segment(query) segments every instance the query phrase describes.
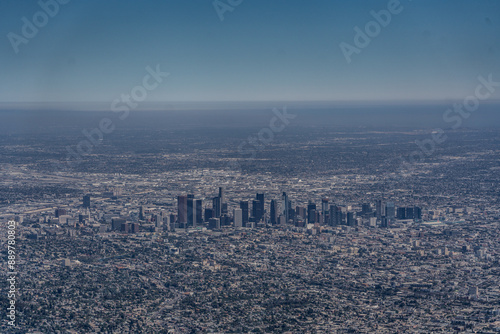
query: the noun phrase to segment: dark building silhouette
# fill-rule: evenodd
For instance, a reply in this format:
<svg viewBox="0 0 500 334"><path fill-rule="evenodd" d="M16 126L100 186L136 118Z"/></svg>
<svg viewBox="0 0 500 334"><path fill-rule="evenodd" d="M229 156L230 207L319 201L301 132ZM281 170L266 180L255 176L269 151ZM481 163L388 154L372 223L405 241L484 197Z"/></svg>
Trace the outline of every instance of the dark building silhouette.
<svg viewBox="0 0 500 334"><path fill-rule="evenodd" d="M193 227L195 224L196 214L195 199L189 195L186 202L187 204L187 223L185 227Z"/></svg>
<svg viewBox="0 0 500 334"><path fill-rule="evenodd" d="M342 221L342 213L341 208L335 205L330 205L329 220L329 224L332 226L336 226L341 225Z"/></svg>
<svg viewBox="0 0 500 334"><path fill-rule="evenodd" d="M139 208L139 218L140 220L144 220L145 218L144 212L144 208L145 207L141 206Z"/></svg>
<svg viewBox="0 0 500 334"><path fill-rule="evenodd" d="M222 206L220 201L220 197L214 197L212 201L213 214L214 218L220 218L222 214Z"/></svg>
<svg viewBox="0 0 500 334"><path fill-rule="evenodd" d="M346 216L347 220L347 225L352 227L357 225L356 222L354 214L354 212L347 212Z"/></svg>
<svg viewBox="0 0 500 334"><path fill-rule="evenodd" d="M265 212L264 207L264 194L262 193L257 193L256 196L256 200L253 201L253 217L254 217L256 222L257 222L263 219L264 213Z"/></svg>
<svg viewBox="0 0 500 334"><path fill-rule="evenodd" d="M382 204L382 200L377 200L376 203L376 216L379 221L385 214L385 213L382 212L383 205Z"/></svg>
<svg viewBox="0 0 500 334"><path fill-rule="evenodd" d="M249 202L247 201L240 201L240 208L242 211L242 226L245 227L246 227L249 221Z"/></svg>
<svg viewBox="0 0 500 334"><path fill-rule="evenodd" d="M387 202L385 208L385 217L389 219L390 220L395 218L396 217L395 206L393 202Z"/></svg>
<svg viewBox="0 0 500 334"><path fill-rule="evenodd" d="M316 221L316 204L311 202L310 200L307 209L307 213L308 223L311 224L315 223Z"/></svg>
<svg viewBox="0 0 500 334"><path fill-rule="evenodd" d="M372 209L370 204L368 203L363 203L362 205L362 209L361 214L363 215L367 215L372 213Z"/></svg>
<svg viewBox="0 0 500 334"><path fill-rule="evenodd" d="M179 226L185 226L185 224L187 224L188 215L187 202L187 196L183 195L179 196L178 197L178 222Z"/></svg>
<svg viewBox="0 0 500 334"><path fill-rule="evenodd" d="M91 197L90 195L87 195L83 196L83 207L86 208L90 208L91 204Z"/></svg>
<svg viewBox="0 0 500 334"><path fill-rule="evenodd" d="M196 200L196 217L195 221L197 226L199 226L203 225L203 202L201 199L197 199L199 200Z"/></svg>
<svg viewBox="0 0 500 334"><path fill-rule="evenodd" d="M328 224L328 214L329 216L328 209L329 199L327 198L323 198L322 201L322 209L321 207L322 220L321 222L326 225Z"/></svg>
<svg viewBox="0 0 500 334"><path fill-rule="evenodd" d="M55 210L55 217L58 218L63 215L66 215L67 213L68 212L64 209L59 209L59 208Z"/></svg>
<svg viewBox="0 0 500 334"><path fill-rule="evenodd" d="M272 199L270 205L270 224L272 225L276 225L278 222L278 204L276 200L274 199ZM287 209L286 211L288 211Z"/></svg>
<svg viewBox="0 0 500 334"><path fill-rule="evenodd" d="M223 187L219 187L219 195L221 206L224 202L225 204L224 195L224 189Z"/></svg>
<svg viewBox="0 0 500 334"><path fill-rule="evenodd" d="M282 212L281 212L285 218L286 222L288 222L291 217L290 218L291 203L289 200L288 196L285 191L282 194Z"/></svg>

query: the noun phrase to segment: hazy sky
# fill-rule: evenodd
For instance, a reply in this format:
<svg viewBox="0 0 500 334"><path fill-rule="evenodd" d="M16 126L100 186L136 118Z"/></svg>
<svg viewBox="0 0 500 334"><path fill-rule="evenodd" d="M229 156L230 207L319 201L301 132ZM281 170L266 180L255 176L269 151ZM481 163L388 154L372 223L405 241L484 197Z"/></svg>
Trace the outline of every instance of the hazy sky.
<svg viewBox="0 0 500 334"><path fill-rule="evenodd" d="M475 91L478 75L486 76L491 73L500 82L500 0L401 0L402 11L358 54L352 55L352 62L348 64L339 46L342 41L354 45L355 25L363 28L372 18L369 11L387 8L388 1L322 0L245 0L231 11L224 12L224 21L220 20L211 0L72 0L59 8L59 12L25 44L19 44L17 55L7 35L12 32L22 37L23 16L33 23L33 15L42 9L36 1L18 0L1 0L0 5L1 58L0 102L77 101L95 101L110 102L142 82L147 66L155 67L158 63L170 76L148 96L148 101L291 100L341 100L462 99Z"/></svg>

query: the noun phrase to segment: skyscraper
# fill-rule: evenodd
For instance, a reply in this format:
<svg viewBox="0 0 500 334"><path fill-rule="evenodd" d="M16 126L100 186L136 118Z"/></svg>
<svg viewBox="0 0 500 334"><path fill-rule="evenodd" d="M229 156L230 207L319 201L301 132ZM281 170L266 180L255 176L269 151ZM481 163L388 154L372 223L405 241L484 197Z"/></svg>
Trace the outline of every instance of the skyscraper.
<svg viewBox="0 0 500 334"><path fill-rule="evenodd" d="M219 187L219 196L218 196L220 199L221 206L222 208L222 204L225 203L224 198L224 189L223 187Z"/></svg>
<svg viewBox="0 0 500 334"><path fill-rule="evenodd" d="M285 218L285 219L287 223L290 218L290 210L291 206L287 195L286 192L283 192L282 195L282 212L281 212ZM272 216L272 213L271 214Z"/></svg>
<svg viewBox="0 0 500 334"><path fill-rule="evenodd" d="M270 224L272 225L276 225L278 222L278 205L277 200L273 199L270 204ZM284 201L284 203L288 203L286 202ZM287 211L289 210L284 210ZM284 194L285 196L285 193Z"/></svg>
<svg viewBox="0 0 500 334"><path fill-rule="evenodd" d="M316 204L311 201L310 200L307 209L308 223L311 224L315 223L316 221Z"/></svg>
<svg viewBox="0 0 500 334"><path fill-rule="evenodd" d="M213 214L215 218L220 218L222 213L222 208L220 200L220 197L216 196L218 197L214 197L212 201L213 205Z"/></svg>
<svg viewBox="0 0 500 334"><path fill-rule="evenodd" d="M419 207L414 207L414 219L419 220L420 220L422 216L421 213L421 208Z"/></svg>
<svg viewBox="0 0 500 334"><path fill-rule="evenodd" d="M139 218L140 220L144 220L145 216L144 215L144 206L140 206L139 209Z"/></svg>
<svg viewBox="0 0 500 334"><path fill-rule="evenodd" d="M187 196L183 195L179 196L178 197L178 221L179 225L183 225L187 224L188 215L187 204Z"/></svg>
<svg viewBox="0 0 500 334"><path fill-rule="evenodd" d="M201 199L197 199L199 200L196 200L196 218L195 220L196 226L200 226L203 225L203 202Z"/></svg>
<svg viewBox="0 0 500 334"><path fill-rule="evenodd" d="M242 222L242 209L239 209L237 208L233 210L233 212L234 226L237 228L243 227Z"/></svg>
<svg viewBox="0 0 500 334"><path fill-rule="evenodd" d="M328 209L329 199L327 198L323 198L322 201L322 223L325 225L329 224L328 223Z"/></svg>
<svg viewBox="0 0 500 334"><path fill-rule="evenodd" d="M91 198L89 194L88 194L84 196L83 197L83 207L86 208L90 208L91 204Z"/></svg>
<svg viewBox="0 0 500 334"><path fill-rule="evenodd" d="M406 219L406 208L402 207L398 207L397 210L397 216L396 214L397 219Z"/></svg>
<svg viewBox="0 0 500 334"><path fill-rule="evenodd" d="M382 211L383 206L382 205L382 200L377 200L376 203L376 212L377 218L380 222L381 218L381 217L385 215Z"/></svg>
<svg viewBox="0 0 500 334"><path fill-rule="evenodd" d="M188 195L187 202L187 223L186 227L193 227L195 226L196 214L196 206L194 198Z"/></svg>
<svg viewBox="0 0 500 334"><path fill-rule="evenodd" d="M370 203L363 203L362 206L362 214L364 215L372 213L372 209Z"/></svg>
<svg viewBox="0 0 500 334"><path fill-rule="evenodd" d="M256 199L253 203L254 205L253 210L253 214L256 220L256 222L260 221L263 218L265 210L264 209L264 194L262 193L257 193L256 195Z"/></svg>
<svg viewBox="0 0 500 334"><path fill-rule="evenodd" d="M394 219L395 217L396 212L395 211L395 206L393 202L388 202L386 203L385 212L385 217L390 220Z"/></svg>
<svg viewBox="0 0 500 334"><path fill-rule="evenodd" d="M347 225L353 227L351 226L356 226L356 222L354 214L354 212L347 212L346 219L347 217Z"/></svg>
<svg viewBox="0 0 500 334"><path fill-rule="evenodd" d="M330 205L329 220L331 226L336 226L341 225L342 221L342 213L341 208L335 205Z"/></svg>
<svg viewBox="0 0 500 334"><path fill-rule="evenodd" d="M249 202L247 201L240 201L240 208L242 211L242 226L245 227L246 227L248 222L249 222Z"/></svg>

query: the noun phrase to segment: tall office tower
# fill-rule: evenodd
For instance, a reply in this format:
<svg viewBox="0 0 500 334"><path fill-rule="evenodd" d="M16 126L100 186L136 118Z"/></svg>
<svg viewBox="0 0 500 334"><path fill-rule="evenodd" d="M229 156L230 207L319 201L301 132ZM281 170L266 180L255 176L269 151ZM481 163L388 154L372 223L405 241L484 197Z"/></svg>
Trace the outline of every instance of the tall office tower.
<svg viewBox="0 0 500 334"><path fill-rule="evenodd" d="M178 221L179 227L184 227L187 223L188 216L187 203L187 196L183 195L179 196L178 197Z"/></svg>
<svg viewBox="0 0 500 334"><path fill-rule="evenodd" d="M395 206L393 202L387 202L385 208L385 217L391 220L395 218Z"/></svg>
<svg viewBox="0 0 500 334"><path fill-rule="evenodd" d="M414 207L409 207L405 208L405 213L406 219L414 219Z"/></svg>
<svg viewBox="0 0 500 334"><path fill-rule="evenodd" d="M328 209L329 199L327 198L323 198L322 201L322 222L324 225L328 225Z"/></svg>
<svg viewBox="0 0 500 334"><path fill-rule="evenodd" d="M161 214L152 214L152 220L155 224L155 227L161 227L162 225L161 218Z"/></svg>
<svg viewBox="0 0 500 334"><path fill-rule="evenodd" d="M188 195L187 202L187 222L186 227L193 227L195 226L196 216L196 203L194 198Z"/></svg>
<svg viewBox="0 0 500 334"><path fill-rule="evenodd" d="M363 203L362 206L362 214L364 215L372 213L372 211L370 203Z"/></svg>
<svg viewBox="0 0 500 334"><path fill-rule="evenodd" d="M347 212L347 216L346 214L347 220L347 225L350 226L356 226L356 221L354 216L354 212Z"/></svg>
<svg viewBox="0 0 500 334"><path fill-rule="evenodd" d="M337 226L341 224L342 218L342 212L340 208L338 206L334 205L330 205L329 220L329 224L332 226Z"/></svg>
<svg viewBox="0 0 500 334"><path fill-rule="evenodd" d="M212 203L213 201L213 212L214 218L220 218L220 217L222 213L222 208L220 200L220 197L214 197Z"/></svg>
<svg viewBox="0 0 500 334"><path fill-rule="evenodd" d="M240 208L242 211L242 226L245 227L246 227L249 221L249 202L247 201L240 201Z"/></svg>
<svg viewBox="0 0 500 334"><path fill-rule="evenodd" d="M414 219L420 220L421 218L421 208L419 207L414 207Z"/></svg>
<svg viewBox="0 0 500 334"><path fill-rule="evenodd" d="M256 201L254 201L254 209L253 207L254 213L253 211L254 215L256 222L258 222L263 219L265 210L264 209L264 194L262 193L257 193L256 196Z"/></svg>
<svg viewBox="0 0 500 334"><path fill-rule="evenodd" d="M290 218L290 213L291 203L290 203L287 195L286 192L283 192L282 195L282 212L281 212L287 222Z"/></svg>
<svg viewBox="0 0 500 334"><path fill-rule="evenodd" d="M256 216L258 215L258 211L259 203L257 200L252 200L252 210L251 219L252 217L254 222L256 222L257 221Z"/></svg>
<svg viewBox="0 0 500 334"><path fill-rule="evenodd" d="M86 208L90 208L91 204L91 198L89 194L88 194L84 196L83 197L83 207Z"/></svg>
<svg viewBox="0 0 500 334"><path fill-rule="evenodd" d="M396 215L397 219L406 219L406 208L402 207L398 207L397 209L397 213Z"/></svg>
<svg viewBox="0 0 500 334"><path fill-rule="evenodd" d="M140 206L139 209L139 218L140 220L144 220L145 216L144 215L144 206Z"/></svg>
<svg viewBox="0 0 500 334"><path fill-rule="evenodd" d="M316 204L314 203L310 200L308 205L307 208L307 213L308 223L311 224L315 223L316 221Z"/></svg>
<svg viewBox="0 0 500 334"><path fill-rule="evenodd" d="M377 200L376 203L376 211L377 219L380 220L382 216L386 215L382 212L383 205L382 207L382 200Z"/></svg>
<svg viewBox="0 0 500 334"><path fill-rule="evenodd" d="M243 227L242 216L242 209L239 209L237 208L233 210L234 227L239 228Z"/></svg>
<svg viewBox="0 0 500 334"><path fill-rule="evenodd" d="M195 220L196 226L200 226L203 225L203 203L201 199L197 199L199 200L196 200L196 206L195 204L196 210L196 218Z"/></svg>
<svg viewBox="0 0 500 334"><path fill-rule="evenodd" d="M219 196L218 196L220 199L221 206L222 208L222 204L225 203L224 196L224 189L223 187L219 187Z"/></svg>
<svg viewBox="0 0 500 334"><path fill-rule="evenodd" d="M270 224L272 225L276 225L278 222L278 211L277 200L273 199L270 204ZM283 217L285 217L284 214Z"/></svg>

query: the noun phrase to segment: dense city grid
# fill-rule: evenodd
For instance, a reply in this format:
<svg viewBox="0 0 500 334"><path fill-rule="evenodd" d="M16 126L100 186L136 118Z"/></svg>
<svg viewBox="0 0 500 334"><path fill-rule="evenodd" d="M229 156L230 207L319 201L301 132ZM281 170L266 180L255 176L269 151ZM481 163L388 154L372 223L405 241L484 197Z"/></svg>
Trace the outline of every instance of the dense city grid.
<svg viewBox="0 0 500 334"><path fill-rule="evenodd" d="M237 146L260 129L258 121L245 127L221 124L219 128L155 126L152 122L118 130L71 168L56 168L58 161L64 161L64 148L82 139L67 127L2 134L1 155L0 218L3 225L15 219L19 287L17 329L20 334L32 329L45 333L375 333L494 332L500 329L499 254L499 131L484 129L449 130L447 142L435 148L433 153L414 163L400 163L417 147L414 140L425 140L432 131L405 127L373 128L331 127L297 122L256 150L255 157L243 156ZM7 266L6 249L1 264Z"/></svg>

